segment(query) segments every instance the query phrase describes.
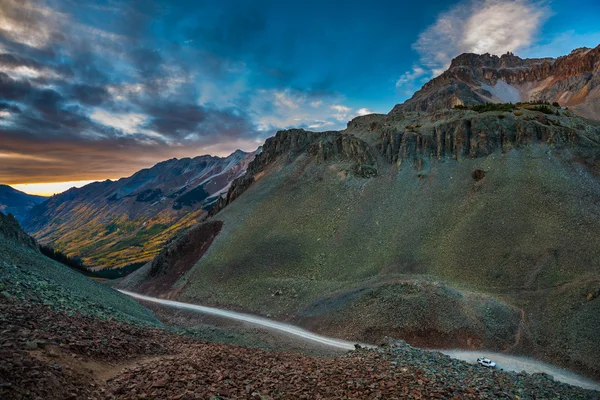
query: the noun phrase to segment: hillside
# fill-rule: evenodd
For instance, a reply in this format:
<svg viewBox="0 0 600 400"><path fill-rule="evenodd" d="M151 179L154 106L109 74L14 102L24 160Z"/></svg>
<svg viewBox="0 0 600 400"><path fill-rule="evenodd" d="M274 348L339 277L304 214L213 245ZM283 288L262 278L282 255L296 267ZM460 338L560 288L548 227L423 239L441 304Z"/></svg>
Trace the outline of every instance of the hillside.
<svg viewBox="0 0 600 400"><path fill-rule="evenodd" d="M149 325L158 324L158 320L149 312L132 299L86 277L77 272L42 255L35 240L25 233L14 218L0 213L0 285L1 297L14 296L19 300L32 302L71 312L77 312L102 318L116 318L120 320Z"/></svg>
<svg viewBox="0 0 600 400"><path fill-rule="evenodd" d="M204 217L206 211L220 194L227 191L232 180L243 174L249 161L254 157L254 153L246 153L238 150L226 158L203 156L194 158L174 159L162 162L149 169L142 170L130 177L114 181L97 182L53 196L46 202L34 208L24 223L24 228L42 243L48 244L70 256L80 256L87 265L100 268L123 267L130 264L147 262L154 257L167 240L181 228L195 224Z"/></svg>
<svg viewBox="0 0 600 400"><path fill-rule="evenodd" d="M576 49L568 55L558 58L522 59L509 53L499 57L494 55L462 54L453 60L448 70L426 84L406 102L396 106L395 111L420 111L433 112L462 104L469 105L488 102L497 103L539 101L558 102L561 106L570 108L582 116L596 120L600 119L600 46L593 49L585 48Z"/></svg>
<svg viewBox="0 0 600 400"><path fill-rule="evenodd" d="M265 143L263 150L249 166L245 176L236 180L207 223L219 228L200 228L170 244L152 264L122 284L137 289L202 304L220 305L293 321L321 333L375 343L387 334L424 347L484 348L532 356L600 377L596 333L600 328L600 203L600 124L574 115L571 111L550 106L522 105L512 111L443 110L435 113L407 112L396 108L387 115L369 115L352 120L345 131L317 133L300 130L282 131ZM204 247L212 242L206 253L193 250Z"/></svg>
<svg viewBox="0 0 600 400"><path fill-rule="evenodd" d="M3 329L0 369L0 399L144 399L236 399L247 398L284 399L321 398L459 398L463 399L526 398L597 399L598 392L574 387L555 381L545 374L512 373L485 369L435 353L392 342L379 349L355 351L333 357L311 356L296 352L269 351L207 342L159 329L139 326L69 313L42 305L20 301L12 297L0 297L0 319Z"/></svg>
<svg viewBox="0 0 600 400"><path fill-rule="evenodd" d="M44 202L47 198L40 196L30 195L15 189L7 185L0 184L0 212L7 214L12 214L18 221L23 222L30 211L34 206Z"/></svg>

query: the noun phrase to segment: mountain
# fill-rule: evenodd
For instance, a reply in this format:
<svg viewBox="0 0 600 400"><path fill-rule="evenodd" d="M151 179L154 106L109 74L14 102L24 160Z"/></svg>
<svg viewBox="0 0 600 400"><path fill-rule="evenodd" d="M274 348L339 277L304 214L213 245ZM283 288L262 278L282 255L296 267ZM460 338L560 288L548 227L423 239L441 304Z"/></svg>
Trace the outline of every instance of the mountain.
<svg viewBox="0 0 600 400"><path fill-rule="evenodd" d="M220 194L227 191L232 180L244 174L247 165L255 154L238 150L225 158L205 156L164 161L151 168L142 170L129 177L114 181L95 182L78 189L74 188L50 198L44 203L34 208L24 223L25 229L41 242L49 244L68 255L81 257L87 265L98 267L121 267L135 263L144 263L152 259L168 239L181 228L192 225L206 217L206 211Z"/></svg>
<svg viewBox="0 0 600 400"><path fill-rule="evenodd" d="M31 195L25 193L17 190L7 185L0 185L0 212L14 215L18 221L23 221L29 212L34 206L44 202L48 198L39 196Z"/></svg>
<svg viewBox="0 0 600 400"><path fill-rule="evenodd" d="M600 46L593 49L581 48L572 51L569 55L557 58L522 59L510 53L500 56L491 55L463 54L453 59L448 70L426 84L405 103L396 106L395 112L408 111L418 111L433 112L459 105L470 105L488 102L497 103L540 101L557 102L564 107L568 107L580 115L592 119L600 120Z"/></svg>
<svg viewBox="0 0 600 400"><path fill-rule="evenodd" d="M199 304L225 306L293 322L320 333L377 344L387 335L427 348L452 347L493 350L536 357L599 378L597 334L600 322L600 123L574 114L572 110L545 104L500 104L493 106L411 111L413 99L384 115L374 114L353 119L344 131L312 132L296 129L281 131L266 141L263 149L249 165L245 175L235 180L225 196L220 198L207 221L173 238L153 261L121 282L122 287Z"/></svg>

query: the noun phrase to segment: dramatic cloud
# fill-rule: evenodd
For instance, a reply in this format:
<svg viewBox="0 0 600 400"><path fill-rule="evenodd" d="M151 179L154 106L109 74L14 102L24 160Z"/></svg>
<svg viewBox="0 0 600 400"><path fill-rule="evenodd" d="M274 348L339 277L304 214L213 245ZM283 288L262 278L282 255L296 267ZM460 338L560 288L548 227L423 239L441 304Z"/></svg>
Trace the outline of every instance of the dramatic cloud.
<svg viewBox="0 0 600 400"><path fill-rule="evenodd" d="M544 1L530 0L468 0L457 5L437 17L436 22L420 34L413 47L419 53L420 63L414 66L412 71L405 72L396 83L396 87L412 90L415 83L435 77L448 68L452 59L461 53L487 53L499 55L509 52L514 52L529 47L536 38L536 34L550 13Z"/></svg>
<svg viewBox="0 0 600 400"><path fill-rule="evenodd" d="M544 33L544 44L533 39L549 12L541 0L469 0L444 11L448 1L378 3L365 7L362 1L349 0L341 8L338 3L319 0L289 3L266 0L245 1L145 0L0 0L0 183L34 183L119 178L167 158L210 154L225 155L239 148L252 151L277 130L294 127L318 130L344 129L348 120L367 113L388 111L414 88L448 65L451 58L464 51L501 53L519 50L535 55L552 47L578 47L559 32ZM553 8L560 2L572 17L560 23L563 30L573 30L573 37L585 44L597 36L598 1L584 0L580 8L571 7L566 0L552 0ZM439 15L429 28L422 25L429 15ZM579 23L588 15L586 27Z"/></svg>
<svg viewBox="0 0 600 400"><path fill-rule="evenodd" d="M145 15L153 1L134 4L122 3L115 7L93 9L115 23L100 27L82 24L73 18L75 14L89 12L88 5L70 2L15 0L0 0L0 160L0 183L29 183L118 178L166 158L197 155L207 153L226 155L241 146L246 150L254 150L265 139L256 129L248 114L231 106L225 108L198 105L199 81L194 78L192 59L183 58L176 62L180 48L163 42L164 48L152 48L140 33L146 34L152 20ZM132 24L136 25L135 32L131 32ZM205 68L195 68L202 74ZM121 23L125 17L129 25ZM112 30L125 26L121 31Z"/></svg>

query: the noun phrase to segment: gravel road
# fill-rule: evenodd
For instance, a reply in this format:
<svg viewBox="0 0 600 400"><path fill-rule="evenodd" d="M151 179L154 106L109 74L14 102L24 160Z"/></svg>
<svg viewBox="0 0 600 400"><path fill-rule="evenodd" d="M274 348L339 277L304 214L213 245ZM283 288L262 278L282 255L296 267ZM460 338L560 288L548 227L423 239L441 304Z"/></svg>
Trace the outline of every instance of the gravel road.
<svg viewBox="0 0 600 400"><path fill-rule="evenodd" d="M354 350L355 343L319 335L294 326L247 314L226 310L151 297L123 290L119 291L134 298L164 305L232 319L261 326L289 334L306 340L341 349ZM545 373L552 376L555 380L587 389L600 390L600 384L591 380L582 377L567 370L532 359L523 357L512 356L504 354L481 351L447 350L438 350L448 356L475 364L478 357L484 356L491 359L497 363L497 368L509 371L533 373ZM361 344L363 346L370 347L372 346Z"/></svg>

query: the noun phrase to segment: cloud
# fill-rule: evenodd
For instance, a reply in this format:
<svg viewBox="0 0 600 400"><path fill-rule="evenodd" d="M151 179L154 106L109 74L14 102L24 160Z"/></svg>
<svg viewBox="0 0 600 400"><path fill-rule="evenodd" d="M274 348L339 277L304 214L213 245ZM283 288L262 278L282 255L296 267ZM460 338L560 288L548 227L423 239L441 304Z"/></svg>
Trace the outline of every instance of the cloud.
<svg viewBox="0 0 600 400"><path fill-rule="evenodd" d="M356 109L344 104L345 99L339 94L290 89L278 90L267 90L263 89L250 99L248 106L250 116L257 121L258 130L265 136L272 134L278 129L295 128L301 128L315 130L338 130L345 129L347 122L355 116L371 113L367 108Z"/></svg>
<svg viewBox="0 0 600 400"><path fill-rule="evenodd" d="M62 14L31 0L3 0L0 9L0 34L15 42L24 44L34 48L42 48L47 46L52 40L56 30L56 24L65 18Z"/></svg>
<svg viewBox="0 0 600 400"><path fill-rule="evenodd" d="M332 116L336 119L341 122L345 122L349 119L352 109L346 106L338 104L330 105L330 109L335 112Z"/></svg>
<svg viewBox="0 0 600 400"><path fill-rule="evenodd" d="M82 2L61 2L38 0L0 0L0 159L0 182L13 183L88 180L122 177L167 158L194 156L207 153L226 155L239 148L250 151L255 150L264 138L246 112L233 102L199 104L201 82L211 82L214 86L213 94L227 92L222 85L223 77L244 74L244 63L226 60L190 47L184 48L152 33L154 17L164 12L163 6L154 1L115 2L115 7L94 8L95 19L102 22L95 26L86 25L77 20L91 6ZM241 96L247 88L242 84L237 92Z"/></svg>
<svg viewBox="0 0 600 400"><path fill-rule="evenodd" d="M357 110L356 111L356 115L361 116L372 114L374 113L374 112L367 108L361 108Z"/></svg>
<svg viewBox="0 0 600 400"><path fill-rule="evenodd" d="M126 134L133 134L142 131L142 125L147 119L146 115L133 113L125 114L117 114L109 113L101 109L97 109L90 115L91 119L101 124L112 127L121 131Z"/></svg>
<svg viewBox="0 0 600 400"><path fill-rule="evenodd" d="M414 66L412 71L405 72L396 83L396 87L411 89L413 85L421 83L425 79L433 78L446 70L453 58L463 53L489 53L499 55L509 52L515 52L531 46L537 33L550 14L550 10L544 0L467 0L440 14L434 23L421 33L413 47L420 55L420 63Z"/></svg>
<svg viewBox="0 0 600 400"><path fill-rule="evenodd" d="M426 72L424 68L418 66L414 66L412 71L405 72L405 73L400 76L396 83L396 88L400 88L406 84L411 82L418 78L423 76Z"/></svg>

